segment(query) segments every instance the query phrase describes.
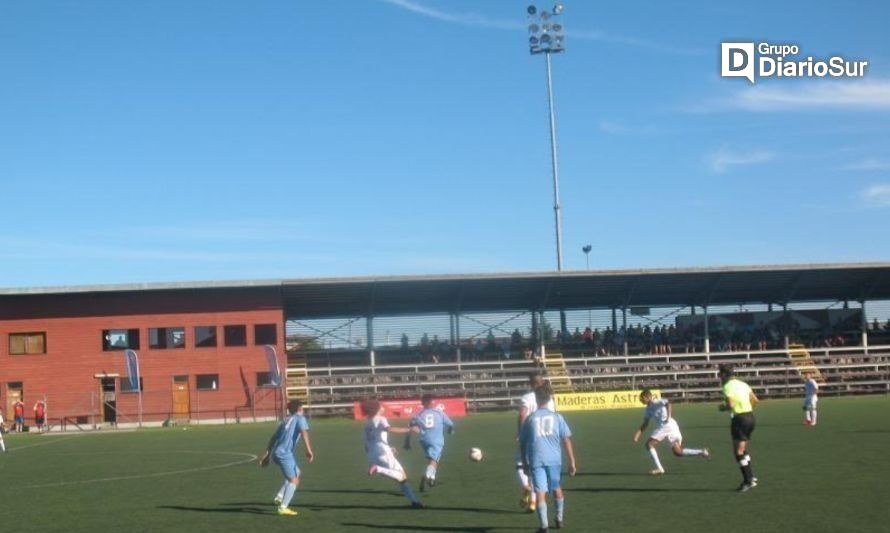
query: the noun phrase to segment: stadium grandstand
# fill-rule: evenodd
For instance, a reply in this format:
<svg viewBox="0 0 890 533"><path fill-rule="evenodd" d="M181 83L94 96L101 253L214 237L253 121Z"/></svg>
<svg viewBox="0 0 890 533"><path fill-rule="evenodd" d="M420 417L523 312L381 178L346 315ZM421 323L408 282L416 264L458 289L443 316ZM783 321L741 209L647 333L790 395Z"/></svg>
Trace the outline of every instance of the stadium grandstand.
<svg viewBox="0 0 890 533"><path fill-rule="evenodd" d="M594 392L657 388L666 396L689 401L713 399L719 394L714 365L731 361L764 398L802 394L802 372L815 371L825 395L890 392L890 263L604 271L592 271L157 284L0 290L0 332L8 336L7 352L0 354L0 392L4 406L16 396L47 398L51 423L89 428L104 423L133 423L137 418L123 358L115 357L110 335L128 348L141 348L145 421L236 421L274 416L285 396L307 398L316 414L349 413L355 401L372 394L385 399L417 398L421 393L464 398L470 410L506 409L524 387L529 371L544 372L558 391ZM269 386L269 368L256 347L265 344L278 348L284 379L283 391ZM59 346L78 347L59 356ZM216 326L224 332L217 344Z"/></svg>

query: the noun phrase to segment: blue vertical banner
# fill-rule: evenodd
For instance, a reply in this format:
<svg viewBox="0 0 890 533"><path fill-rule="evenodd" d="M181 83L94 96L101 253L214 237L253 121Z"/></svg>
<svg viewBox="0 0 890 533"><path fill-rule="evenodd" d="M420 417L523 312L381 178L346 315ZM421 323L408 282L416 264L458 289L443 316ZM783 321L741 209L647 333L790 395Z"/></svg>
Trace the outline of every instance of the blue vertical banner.
<svg viewBox="0 0 890 533"><path fill-rule="evenodd" d="M274 346L270 345L265 345L264 348L269 365L270 379L270 385L277 387L281 385L281 374L276 351Z"/></svg>
<svg viewBox="0 0 890 533"><path fill-rule="evenodd" d="M136 391L141 391L140 384L139 362L137 352L131 349L127 349L125 352L126 362L131 390Z"/></svg>

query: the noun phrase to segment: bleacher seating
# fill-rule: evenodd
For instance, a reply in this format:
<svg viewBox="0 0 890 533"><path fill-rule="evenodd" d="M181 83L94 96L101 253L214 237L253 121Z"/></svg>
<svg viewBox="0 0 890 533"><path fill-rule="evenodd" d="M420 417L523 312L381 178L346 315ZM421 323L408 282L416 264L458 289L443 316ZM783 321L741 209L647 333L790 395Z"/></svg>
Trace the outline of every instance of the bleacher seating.
<svg viewBox="0 0 890 533"><path fill-rule="evenodd" d="M466 398L471 411L507 409L525 391L529 372L545 372L545 366L532 360L480 362L401 365L336 367L309 365L308 383L313 411L317 413L342 413L352 408L352 402L370 396L385 399L416 398L425 393ZM719 386L716 377L716 364L734 363L738 373L764 398L801 396L803 384L800 371L788 350L761 351L606 357L564 358L565 371L575 392L595 391L636 390L645 387L661 389L667 397L687 401L718 400ZM886 346L812 349L808 354L825 378L820 390L821 395L833 395L890 392L890 346Z"/></svg>

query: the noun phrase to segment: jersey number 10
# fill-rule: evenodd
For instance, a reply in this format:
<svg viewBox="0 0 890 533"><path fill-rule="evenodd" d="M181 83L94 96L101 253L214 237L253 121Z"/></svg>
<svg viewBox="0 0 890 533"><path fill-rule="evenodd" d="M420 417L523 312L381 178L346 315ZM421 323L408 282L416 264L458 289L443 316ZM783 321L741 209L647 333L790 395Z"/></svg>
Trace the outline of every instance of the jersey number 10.
<svg viewBox="0 0 890 533"><path fill-rule="evenodd" d="M551 436L554 434L555 421L554 417L550 416L545 416L547 417L535 418L534 421L537 435L542 437Z"/></svg>

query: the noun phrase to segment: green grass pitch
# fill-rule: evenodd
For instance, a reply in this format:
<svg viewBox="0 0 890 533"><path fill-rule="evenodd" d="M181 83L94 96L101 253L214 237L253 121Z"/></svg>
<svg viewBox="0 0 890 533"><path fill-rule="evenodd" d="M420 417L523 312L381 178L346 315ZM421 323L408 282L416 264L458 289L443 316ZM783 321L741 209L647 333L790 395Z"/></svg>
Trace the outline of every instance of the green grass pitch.
<svg viewBox="0 0 890 533"><path fill-rule="evenodd" d="M316 461L309 465L298 448L304 479L292 505L301 515L279 518L271 501L282 479L274 466L260 470L250 456L260 453L274 427L270 423L62 435L5 435L9 453L0 454L0 519L4 531L408 531L469 532L534 531L537 519L517 508L519 494L514 471L515 412L472 416L457 421L458 431L448 439L437 486L422 495L428 509L410 510L394 482L367 476L360 422L318 419L311 422ZM745 495L733 492L741 479L731 453L727 414L717 411L715 404L677 404L674 409L688 446L710 446L713 460L673 458L666 445L659 450L667 475L649 477L650 462L641 445L630 441L643 409L567 414L573 431L580 474L563 480L566 493L566 529L573 531L871 531L886 527L890 472L890 397L880 397L822 398L817 428L802 426L801 400L763 401L757 412L757 427L751 449L759 486ZM417 446L399 454L416 488L424 461ZM473 464L466 458L471 445L484 449L485 461ZM391 442L402 444L401 435L391 435Z"/></svg>

